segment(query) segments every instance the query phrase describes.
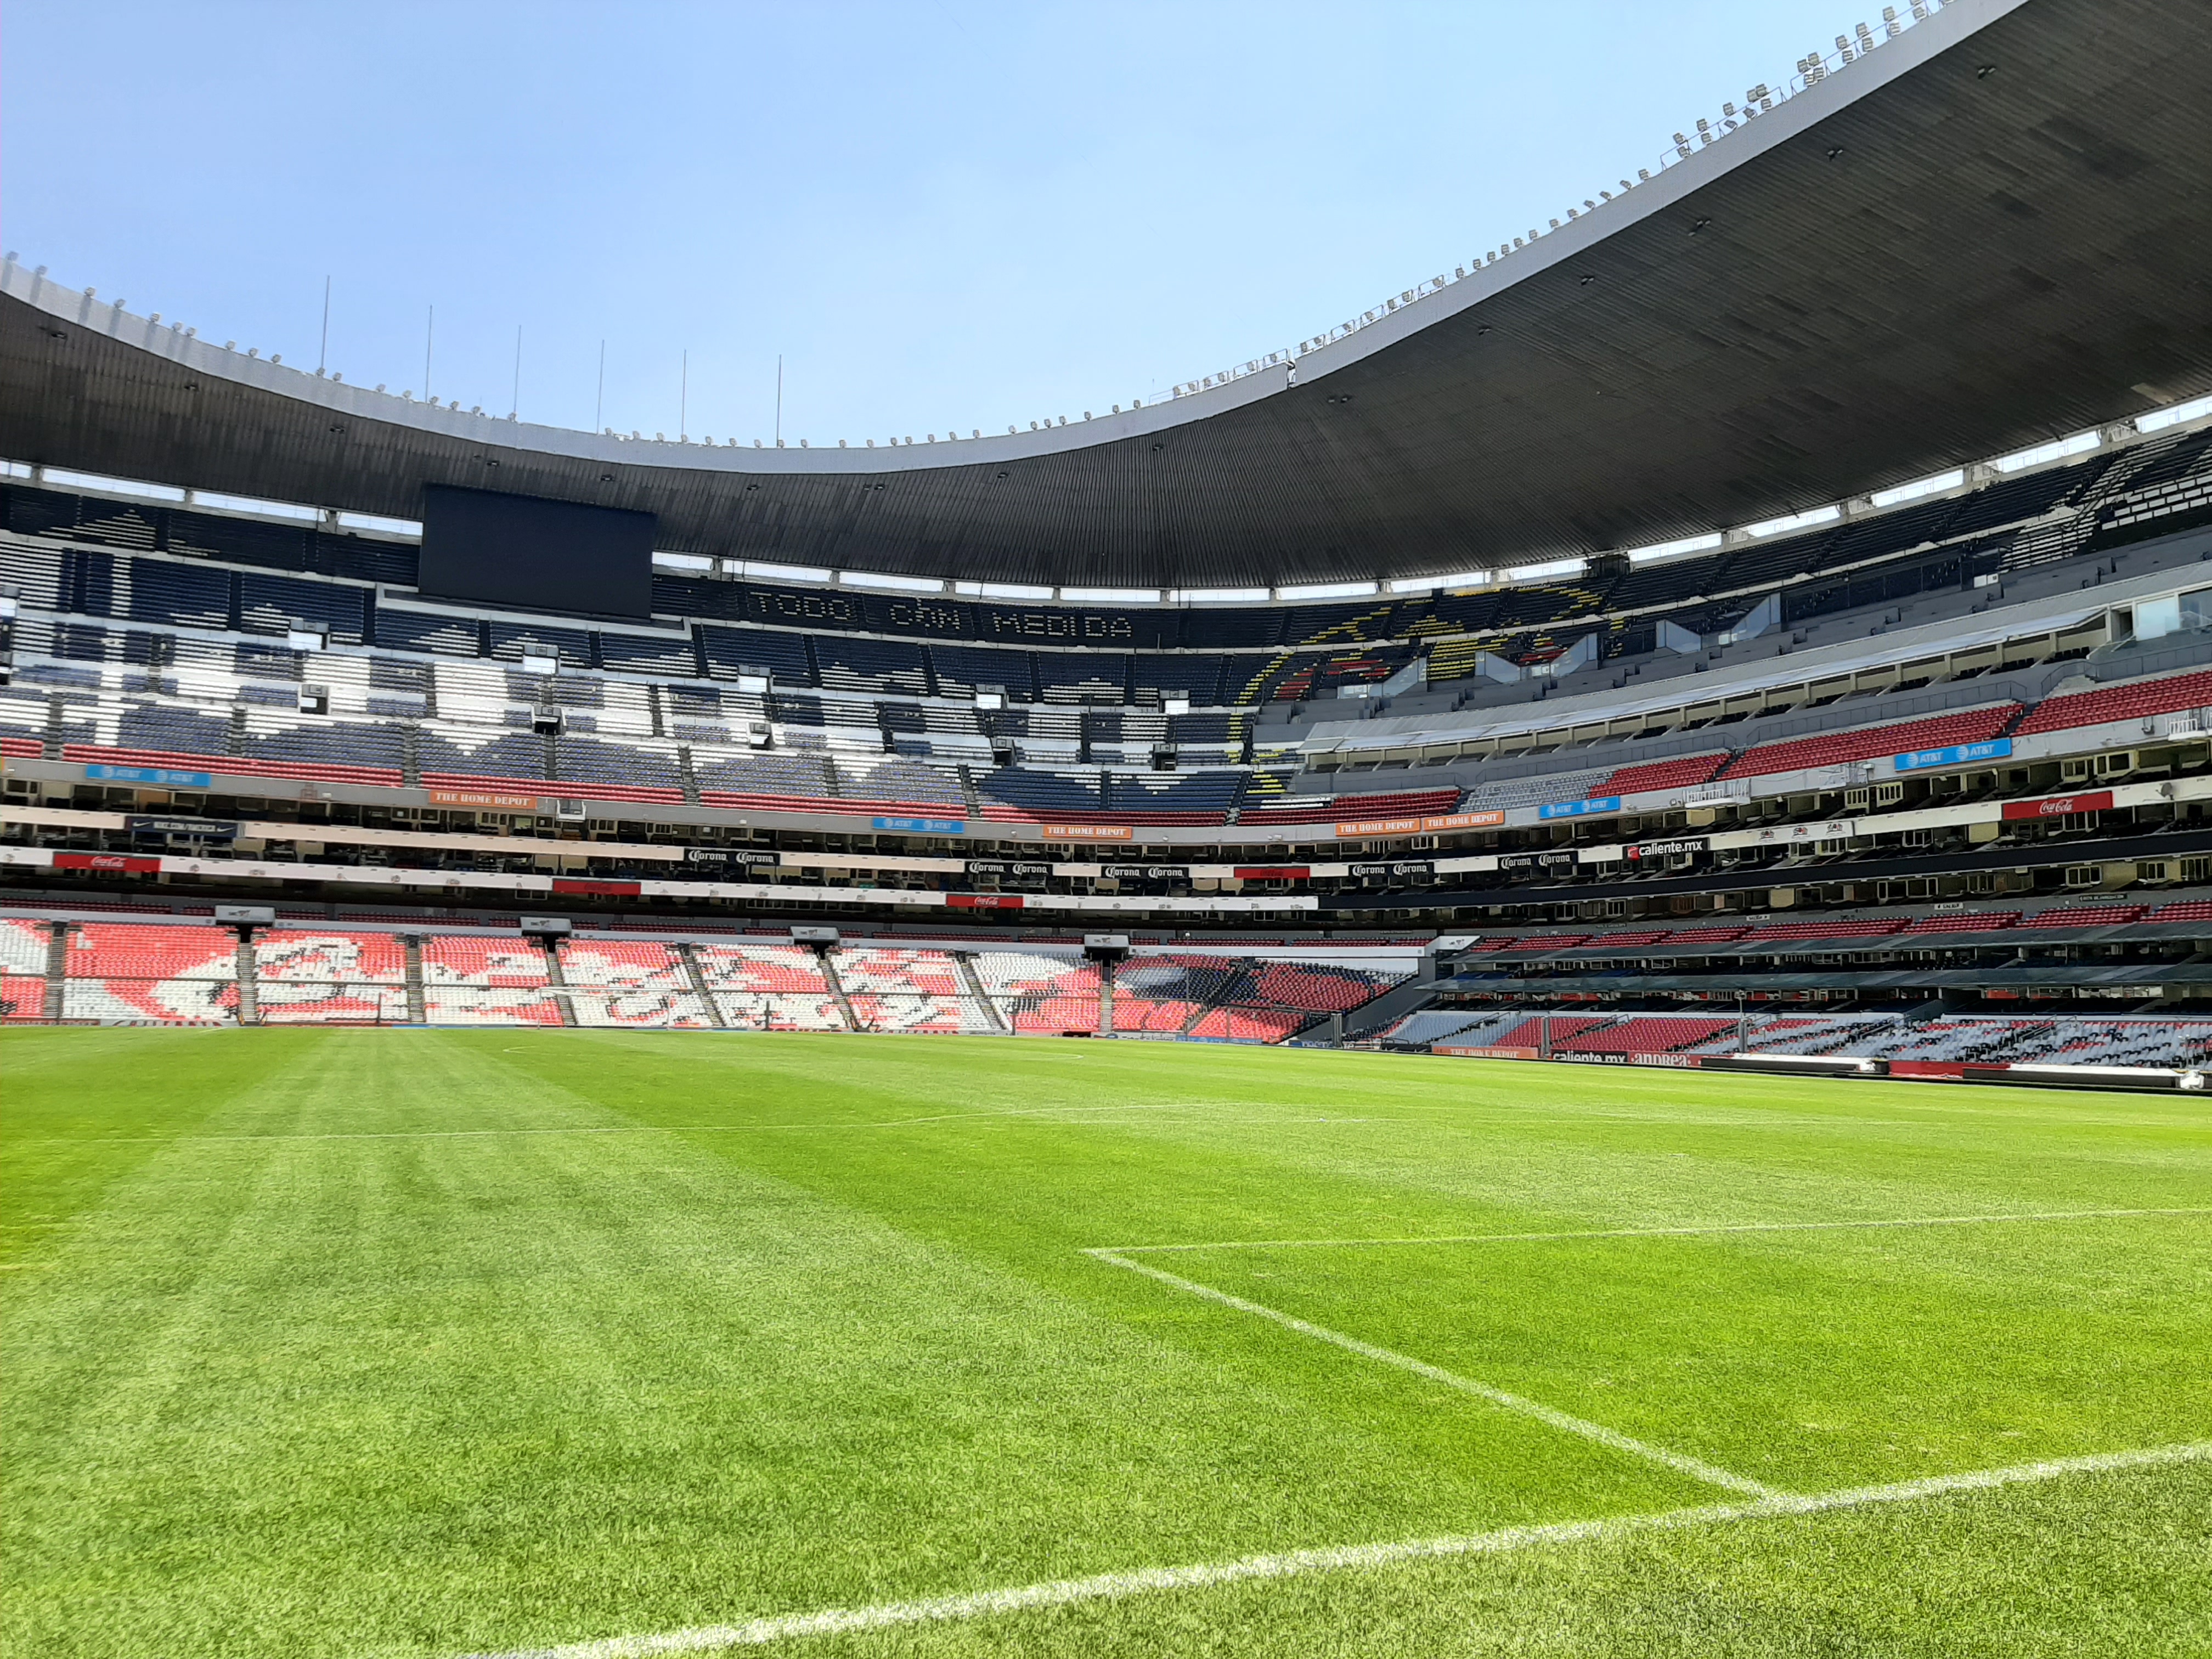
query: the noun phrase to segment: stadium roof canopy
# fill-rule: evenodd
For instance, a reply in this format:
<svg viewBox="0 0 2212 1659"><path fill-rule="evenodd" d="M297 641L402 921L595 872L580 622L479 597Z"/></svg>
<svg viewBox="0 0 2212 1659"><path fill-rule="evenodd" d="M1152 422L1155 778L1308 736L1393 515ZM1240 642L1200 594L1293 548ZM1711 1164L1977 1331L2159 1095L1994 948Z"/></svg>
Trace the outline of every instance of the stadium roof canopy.
<svg viewBox="0 0 2212 1659"><path fill-rule="evenodd" d="M663 549L970 581L1185 588L1424 576L1644 544L1793 513L2212 388L2212 39L2197 0L1954 0L1937 13L1560 228L1280 362L1139 410L1042 430L892 448L737 448L621 440L434 408L245 357L9 265L0 272L0 453L27 461L411 520L426 483L459 483L653 511Z"/></svg>

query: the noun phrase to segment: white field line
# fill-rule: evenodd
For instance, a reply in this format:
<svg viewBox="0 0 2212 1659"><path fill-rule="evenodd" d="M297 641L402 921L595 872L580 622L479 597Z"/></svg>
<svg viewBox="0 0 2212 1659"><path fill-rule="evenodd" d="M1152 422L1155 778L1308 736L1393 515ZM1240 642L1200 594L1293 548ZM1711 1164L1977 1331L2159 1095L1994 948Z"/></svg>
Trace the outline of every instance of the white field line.
<svg viewBox="0 0 2212 1659"><path fill-rule="evenodd" d="M1412 1357L1365 1341L1103 1249L1084 1252L1099 1261L1152 1279L1173 1288L1274 1322L1293 1331L1471 1395L1628 1455L1663 1465L1706 1483L1762 1498L1781 1498L1789 1494L1690 1456L1640 1441L1527 1398L1456 1374Z"/></svg>
<svg viewBox="0 0 2212 1659"><path fill-rule="evenodd" d="M2212 1206L2130 1208L1868 1219L1729 1224L1599 1230L1395 1237L1251 1240L1115 1246L1110 1253L1119 1255L1240 1249L1310 1249L1475 1243L1548 1242L1803 1231L1894 1229L2093 1219L2197 1216L2212 1214Z"/></svg>
<svg viewBox="0 0 2212 1659"><path fill-rule="evenodd" d="M1635 1534L1894 1504L2085 1474L2133 1470L2212 1459L2212 1440L2129 1451L2100 1454L1804 1496L1777 1496L1747 1504L1708 1505L1652 1514L1511 1528L1479 1534L1286 1552L1218 1563L1128 1571L994 1590L752 1620L744 1623L601 1639L539 1649L475 1656L473 1659L652 1659L655 1656L708 1652L929 1623L975 1619L1168 1591L1351 1570L1376 1569L1437 1559L1503 1554L1547 1546L1608 1540Z"/></svg>

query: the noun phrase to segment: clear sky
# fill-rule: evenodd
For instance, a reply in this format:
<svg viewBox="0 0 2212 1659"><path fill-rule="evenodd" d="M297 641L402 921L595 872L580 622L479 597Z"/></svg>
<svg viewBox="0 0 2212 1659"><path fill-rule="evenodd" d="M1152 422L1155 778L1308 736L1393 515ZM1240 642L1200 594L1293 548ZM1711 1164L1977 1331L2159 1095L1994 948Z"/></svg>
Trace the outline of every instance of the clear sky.
<svg viewBox="0 0 2212 1659"><path fill-rule="evenodd" d="M784 436L820 443L995 428L1120 404L1300 341L1652 167L1670 137L1880 10L1838 0L1576 0L1319 5L1299 0L1177 0L571 3L565 0L8 1L0 20L0 241L61 282L313 368L331 282L327 363L349 380L425 395L425 324L436 311L428 392L503 415L514 403L517 328L524 420L749 441L772 436L780 355Z"/></svg>

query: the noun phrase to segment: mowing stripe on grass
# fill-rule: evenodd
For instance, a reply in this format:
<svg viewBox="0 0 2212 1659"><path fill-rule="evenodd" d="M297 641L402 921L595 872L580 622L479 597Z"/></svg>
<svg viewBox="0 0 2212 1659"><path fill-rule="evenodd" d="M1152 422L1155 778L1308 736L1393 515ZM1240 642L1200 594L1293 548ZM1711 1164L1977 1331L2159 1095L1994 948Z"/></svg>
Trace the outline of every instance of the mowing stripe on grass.
<svg viewBox="0 0 2212 1659"><path fill-rule="evenodd" d="M214 1135L123 1136L53 1136L15 1138L12 1145L108 1145L154 1144L168 1146L255 1145L270 1142L442 1139L514 1137L689 1133L737 1134L785 1130L836 1132L888 1128L981 1120L1188 1110L1176 1103L1144 1104L1117 1103L1097 1107L1076 1106L952 1113L849 1122L773 1122L743 1124L637 1124L507 1128L249 1133Z"/></svg>
<svg viewBox="0 0 2212 1659"><path fill-rule="evenodd" d="M2212 1215L2212 1206L2130 1208L1872 1219L1753 1223L1558 1231L1370 1238L1256 1240L1115 1246L1109 1253L1115 1255L1237 1249L1308 1249L1465 1243L1547 1242L1801 1231L1890 1229L2089 1219L2153 1218ZM1091 1250L1089 1254L1105 1255L1109 1251Z"/></svg>
<svg viewBox="0 0 2212 1659"><path fill-rule="evenodd" d="M1173 1288L1275 1322L1285 1328L1474 1396L1616 1450L1670 1468L1708 1484L1762 1498L1787 1497L1778 1490L1682 1454L1644 1443L1529 1399L1449 1371L1428 1363L1365 1341L1103 1249L1085 1251L1097 1260L1152 1279Z"/></svg>
<svg viewBox="0 0 2212 1659"><path fill-rule="evenodd" d="M1539 1547L1609 1540L1632 1534L1900 1504L2085 1474L2121 1472L2212 1459L2212 1440L2127 1451L2091 1455L1812 1495L1776 1495L1750 1504L1707 1505L1646 1515L1504 1528L1483 1534L1287 1552L1218 1563L1116 1572L1007 1589L750 1620L745 1623L600 1639L541 1649L474 1656L472 1659L652 1659L653 1656L706 1652L928 1623L974 1619L1166 1591L1340 1571L1379 1568L1437 1559L1508 1553Z"/></svg>

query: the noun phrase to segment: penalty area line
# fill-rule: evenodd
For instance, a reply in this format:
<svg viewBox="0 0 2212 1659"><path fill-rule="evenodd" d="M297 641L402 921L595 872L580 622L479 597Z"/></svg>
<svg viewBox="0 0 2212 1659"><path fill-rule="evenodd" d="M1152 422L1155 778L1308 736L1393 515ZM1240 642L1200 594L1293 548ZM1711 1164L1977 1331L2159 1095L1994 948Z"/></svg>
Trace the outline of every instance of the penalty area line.
<svg viewBox="0 0 2212 1659"><path fill-rule="evenodd" d="M1421 1360L1174 1274L1104 1249L1083 1252L1101 1261L1154 1279L1175 1289L1273 1322L1292 1331L1478 1398L1621 1452L1668 1467L1705 1483L1764 1498L1779 1498L1789 1494L1688 1455L1643 1442L1537 1401L1454 1373Z"/></svg>
<svg viewBox="0 0 2212 1659"><path fill-rule="evenodd" d="M1170 1591L1465 1557L1501 1555L1537 1547L1616 1540L1633 1535L1898 1504L2088 1474L2136 1470L2212 1459L2212 1440L2093 1455L1809 1495L1778 1495L1747 1504L1708 1505L1656 1513L1510 1528L1478 1534L1254 1555L1227 1562L1129 1571L978 1592L752 1620L745 1622L471 1656L471 1659L653 1659L654 1656L721 1651L805 1638L988 1617Z"/></svg>

